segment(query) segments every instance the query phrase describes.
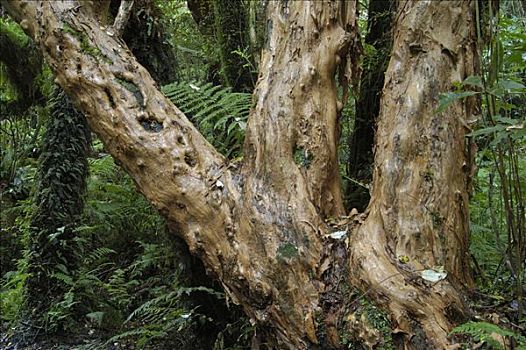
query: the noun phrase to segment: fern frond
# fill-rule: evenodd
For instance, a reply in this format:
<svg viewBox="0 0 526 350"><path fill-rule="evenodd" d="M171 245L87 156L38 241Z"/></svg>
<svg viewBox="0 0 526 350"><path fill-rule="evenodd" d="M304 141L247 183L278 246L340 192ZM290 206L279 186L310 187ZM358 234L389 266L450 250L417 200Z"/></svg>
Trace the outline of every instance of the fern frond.
<svg viewBox="0 0 526 350"><path fill-rule="evenodd" d="M468 322L454 328L451 332L451 334L465 334L471 336L478 341L485 342L487 343L495 349L504 349L501 343L496 340L493 335L497 334L503 337L515 338L517 340L519 348L526 347L526 337L513 332L509 330L503 329L497 325L485 322Z"/></svg>
<svg viewBox="0 0 526 350"><path fill-rule="evenodd" d="M179 82L163 86L161 90L181 111L187 115L200 130L207 140L225 155L235 157L240 155L240 151L244 136L244 127L248 118L251 104L251 95L247 93L235 93L229 88L214 85L210 83L188 82Z"/></svg>
<svg viewBox="0 0 526 350"><path fill-rule="evenodd" d="M85 259L85 264L90 265L97 261L99 261L108 256L116 253L114 250L106 247L99 247L92 251Z"/></svg>

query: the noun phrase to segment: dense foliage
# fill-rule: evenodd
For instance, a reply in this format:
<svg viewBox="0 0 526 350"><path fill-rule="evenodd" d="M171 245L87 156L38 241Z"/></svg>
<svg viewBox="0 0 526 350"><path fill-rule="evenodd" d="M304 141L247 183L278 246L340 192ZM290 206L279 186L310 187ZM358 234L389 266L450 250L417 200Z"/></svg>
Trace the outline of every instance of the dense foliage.
<svg viewBox="0 0 526 350"><path fill-rule="evenodd" d="M0 64L0 204L2 208L0 219L0 300L2 329L12 342L30 343L43 334L55 334L54 341L68 348L89 349L132 346L155 349L248 349L254 329L216 286L204 280L199 286L189 278L189 266L195 264L158 215L135 189L133 182L105 152L103 145L90 137L82 117L76 114L63 94L52 95L53 79L48 68L42 67L31 77L33 89L40 92L29 97L7 72L13 69L13 62L5 61L3 52ZM456 328L451 336L471 347L486 344L495 348L525 347L526 320L524 295L526 247L525 210L526 186L526 9L517 1L502 2L499 12L491 6L479 8L478 36L483 48L480 53L481 74L452 84L451 91L442 95L439 110L458 99L477 94L482 104L481 116L468 121L469 139L477 153L471 201L471 257L478 284L471 298L476 320ZM231 77L242 74L226 61L231 54L247 70L240 91L251 87L257 54L246 37L242 46L234 47L226 40L231 32L217 33L222 24L240 22L216 1L211 1L215 16L213 34L196 23L184 1L158 2L169 44L173 47L178 81L166 85L161 89L189 118L218 150L231 159L241 158L244 132L251 104L250 94L232 91L236 86ZM341 174L347 188L357 184L367 192L368 185L347 164L353 156L351 137L356 125L355 99L351 98L342 115ZM0 20L0 34L26 47L30 41L15 24L4 15ZM385 51L365 44L365 61L378 69L385 69ZM245 9L234 14L245 17L244 25L253 26L253 14L258 13L257 33L263 25L262 9L244 0ZM208 35L218 35L228 52L214 47ZM28 310L40 314L42 323L28 323ZM41 289L40 297L27 292L32 282ZM41 296L53 294L43 307ZM367 28L365 14L360 25ZM216 85L222 79L229 87ZM362 94L358 103L366 103Z"/></svg>

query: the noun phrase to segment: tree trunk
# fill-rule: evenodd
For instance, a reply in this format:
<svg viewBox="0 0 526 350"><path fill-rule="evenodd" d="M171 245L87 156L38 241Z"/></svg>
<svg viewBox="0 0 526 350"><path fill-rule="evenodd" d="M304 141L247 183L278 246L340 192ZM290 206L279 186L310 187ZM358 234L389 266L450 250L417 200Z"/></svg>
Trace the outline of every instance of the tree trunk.
<svg viewBox="0 0 526 350"><path fill-rule="evenodd" d="M177 62L172 45L170 44L161 20L162 15L160 11L153 0L135 0L133 6L130 17L125 26L122 36L128 47L141 65L145 67L159 85L165 85L176 81L177 77ZM110 9L116 15L121 1L112 1Z"/></svg>
<svg viewBox="0 0 526 350"><path fill-rule="evenodd" d="M467 119L478 113L473 100L455 103L443 113L436 113L438 95L451 89L452 83L462 81L470 75L476 74L476 53L472 1L410 1L401 3L397 15L392 55L386 75L377 132L372 197L368 210L368 218L351 240L353 280L364 289L372 288L370 295L387 306L393 317L394 326L414 348L446 348L446 334L466 311L462 301L463 288L473 287L468 258L468 196L469 178L472 167L472 157L465 141ZM446 280L430 285L417 276L419 271L440 266L449 274Z"/></svg>
<svg viewBox="0 0 526 350"><path fill-rule="evenodd" d="M0 22L0 53L0 62L5 65L5 71L11 85L16 89L17 95L17 99L11 103L0 102L0 120L6 119L13 115L22 115L31 106L35 104L44 104L45 100L44 96L38 85L38 77L42 70L42 66L43 60L41 54L35 47L32 41L24 36L17 36L4 22Z"/></svg>
<svg viewBox="0 0 526 350"><path fill-rule="evenodd" d="M269 4L269 37L262 57L261 72L255 95L256 104L247 127L244 162L239 169L228 162L205 141L183 114L156 89L155 83L118 37L109 35L106 28L95 20L94 8L75 2L6 2L10 12L38 42L60 85L74 98L107 148L134 180L141 191L180 234L230 296L260 328L270 345L280 349L341 348L352 339L372 346L378 343L365 332L367 328L356 314L356 305L366 297L383 306L388 312L402 348L445 348L448 331L466 311L462 301L462 287L472 284L467 263L467 182L471 160L465 153L463 120L474 110L470 104L455 103L446 113L434 114L439 93L447 91L453 83L474 72L471 2L404 1L397 16L394 54L388 69L380 116L372 199L367 216L340 219L356 229L344 241L326 236L331 230L324 220L343 214L336 150L338 139L338 117L344 103L337 100L335 77L350 78L357 58L348 54L357 43L355 1L319 1L282 1ZM442 264L449 277L430 285L417 272ZM353 288L358 287L363 291L357 296Z"/></svg>
<svg viewBox="0 0 526 350"><path fill-rule="evenodd" d="M188 6L194 19L198 25L199 29L205 37L211 40L211 44L218 56L219 62L219 80L221 85L232 87L234 91L249 92L253 90L255 82L255 75L252 68L255 66L254 59L246 49L250 48L249 30L250 31L245 5L241 0L188 0ZM245 53L244 57L241 53Z"/></svg>
<svg viewBox="0 0 526 350"><path fill-rule="evenodd" d="M79 247L74 239L75 235L74 228L84 208L84 196L88 171L87 154L92 140L85 116L75 110L70 100L60 88L56 87L51 104L51 115L43 141L43 150L40 161L38 189L35 200L38 206L31 219L31 227L28 245L28 277L25 282L26 304L24 308L24 319L31 327L44 328L45 332L61 331L66 326L59 320L49 319L48 312L64 298L64 294L70 287L57 276L67 274L76 268L79 257Z"/></svg>
<svg viewBox="0 0 526 350"><path fill-rule="evenodd" d="M362 186L372 182L372 166L374 159L373 154L374 138L377 118L379 113L381 95L384 82L384 75L387 65L392 44L392 20L395 9L395 2L391 0L370 0L368 10L368 31L364 42L373 48L365 52L363 73L361 79L359 95L356 102L356 116L350 142L348 169L348 175L358 183L350 182L347 191L347 200L350 207L363 211L367 205L370 199L369 189Z"/></svg>

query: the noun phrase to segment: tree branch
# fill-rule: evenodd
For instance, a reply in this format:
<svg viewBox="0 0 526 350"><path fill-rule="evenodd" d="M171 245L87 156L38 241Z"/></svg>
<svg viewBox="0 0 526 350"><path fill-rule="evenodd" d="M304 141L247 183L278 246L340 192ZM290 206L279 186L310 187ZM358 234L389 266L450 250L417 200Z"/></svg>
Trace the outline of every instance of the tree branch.
<svg viewBox="0 0 526 350"><path fill-rule="evenodd" d="M181 112L157 88L149 73L136 60L119 37L107 32L94 15L94 10L80 2L1 0L8 4L9 11L33 37L56 75L56 80L85 114L92 130L97 133L110 153L132 177L140 190L186 241L191 251L201 259L209 272L220 281L234 302L242 304L247 315L262 325L268 325L277 341L276 348L305 349L311 344L318 343L315 317L324 288L321 277L328 267L323 267L326 226L321 216L342 211L336 159L338 105L333 77L348 38L342 23L335 19L342 10L343 2L292 2L289 21L299 20L296 33L300 33L302 24L309 27L309 37L291 40L290 26L276 23L265 62L267 73L260 78L258 103L251 115L247 134L246 164L239 173L231 170L226 161L202 136ZM271 6L275 18L282 17L282 7ZM294 154L305 155L304 164L295 164ZM312 29L317 16L327 23ZM280 50L276 43L284 41L286 50ZM304 57L296 58L299 51ZM309 62L308 70L303 62Z"/></svg>
<svg viewBox="0 0 526 350"><path fill-rule="evenodd" d="M120 6L116 17L113 25L113 29L116 35L122 36L125 27L128 21L134 4L134 0L121 0Z"/></svg>
<svg viewBox="0 0 526 350"><path fill-rule="evenodd" d="M228 186L229 172L225 170L225 160L201 135L182 113L156 88L156 84L149 74L136 60L119 38L110 35L94 20L92 10L74 2L64 2L4 1L10 14L21 22L24 29L33 36L56 75L56 80L72 98L85 114L93 131L97 133L109 151L131 175L145 196L171 221L178 223L181 232L192 232L197 235L191 227L197 222L213 226L209 218L226 220L225 208L210 205L211 192L218 191L214 185L217 180ZM203 231L198 239L190 239L189 246L194 249L203 239ZM35 16L37 8L42 16Z"/></svg>

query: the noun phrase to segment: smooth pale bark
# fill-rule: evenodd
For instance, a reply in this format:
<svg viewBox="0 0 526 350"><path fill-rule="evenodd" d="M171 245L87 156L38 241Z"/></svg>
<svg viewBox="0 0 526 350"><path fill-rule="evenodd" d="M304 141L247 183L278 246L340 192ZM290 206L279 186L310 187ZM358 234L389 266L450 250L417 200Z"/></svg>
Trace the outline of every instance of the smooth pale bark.
<svg viewBox="0 0 526 350"><path fill-rule="evenodd" d="M215 151L175 106L159 92L147 71L139 65L121 40L107 32L107 28L95 21L92 7L74 2L5 2L10 12L37 41L63 89L74 99L110 152L133 178L140 190L172 225L235 302L240 304L275 348L295 349L341 347L341 335L354 333L350 280L392 313L394 325L408 347L444 348L448 330L455 321L448 318L464 311L458 287L469 281L463 253L467 243L466 181L469 163L464 151L462 121L468 111L459 103L443 114L434 114L438 93L448 90L452 82L470 73L469 52L460 47L471 44L469 2L407 2L399 14L394 54L386 79L386 94L382 107L378 144L373 196L369 216L360 230L351 234L349 247L326 238L329 229L323 220L343 214L336 151L338 141L337 120L344 103L337 100L335 73L344 83L356 70L357 56L348 54L357 50L355 1L273 1L269 6L269 37L262 56L260 77L255 94L256 105L248 122L244 162L239 169ZM428 286L412 269L443 264L453 279ZM432 225L435 210L441 219L437 228ZM407 264L396 263L401 255L411 258ZM432 172L432 184L426 181Z"/></svg>
<svg viewBox="0 0 526 350"><path fill-rule="evenodd" d="M113 28L118 36L122 36L126 25L130 16L133 7L134 1L132 0L122 0L116 17L114 21Z"/></svg>

